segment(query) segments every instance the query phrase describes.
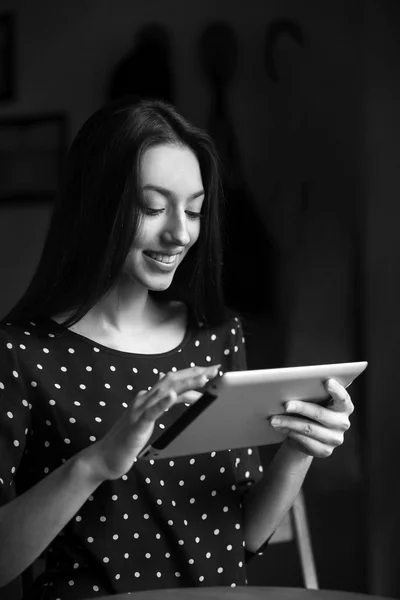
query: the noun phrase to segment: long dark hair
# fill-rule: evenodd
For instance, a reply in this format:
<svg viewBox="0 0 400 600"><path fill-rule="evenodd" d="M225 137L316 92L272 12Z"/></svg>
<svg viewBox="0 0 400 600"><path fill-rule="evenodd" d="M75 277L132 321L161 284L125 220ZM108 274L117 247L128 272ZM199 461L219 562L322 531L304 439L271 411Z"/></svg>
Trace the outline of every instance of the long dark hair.
<svg viewBox="0 0 400 600"><path fill-rule="evenodd" d="M64 179L52 216L40 261L28 288L20 300L2 321L12 321L40 318L73 311L63 325L69 327L81 319L112 287L121 272L125 260L141 224L143 202L140 190L140 164L145 151L153 146L166 143L184 145L193 151L199 162L205 193L202 224L199 238L177 270L171 285L166 291L154 292L160 300L178 299L186 302L199 320L206 326L215 326L237 313L226 306L223 295L222 273L224 234L224 204L218 156L210 137L202 130L190 124L169 104L159 100L139 100L126 98L103 107L86 121L74 139L67 157Z"/></svg>

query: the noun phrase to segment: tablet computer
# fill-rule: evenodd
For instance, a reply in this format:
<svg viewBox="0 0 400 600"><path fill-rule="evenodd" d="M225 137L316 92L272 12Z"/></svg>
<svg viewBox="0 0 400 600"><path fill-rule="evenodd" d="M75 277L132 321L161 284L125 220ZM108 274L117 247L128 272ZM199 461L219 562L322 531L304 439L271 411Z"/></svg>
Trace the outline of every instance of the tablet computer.
<svg viewBox="0 0 400 600"><path fill-rule="evenodd" d="M267 445L283 441L284 435L273 430L266 420L270 416L284 412L283 404L290 400L302 400L322 403L330 398L324 387L324 383L330 378L336 379L343 387L348 387L356 377L364 371L368 364L364 362L357 362L272 369L227 372L220 374L208 383L202 396L181 415L174 423L142 450L138 457L144 459L161 459L243 447Z"/></svg>

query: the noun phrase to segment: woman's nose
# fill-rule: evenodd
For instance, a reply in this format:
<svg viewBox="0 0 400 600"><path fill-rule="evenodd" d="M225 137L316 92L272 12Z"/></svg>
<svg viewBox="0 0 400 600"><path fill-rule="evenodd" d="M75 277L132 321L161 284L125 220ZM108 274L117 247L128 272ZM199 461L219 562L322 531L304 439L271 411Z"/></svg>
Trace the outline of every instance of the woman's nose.
<svg viewBox="0 0 400 600"><path fill-rule="evenodd" d="M190 237L187 226L186 219L177 217L171 219L166 228L165 233L167 240L179 246L186 246L190 241Z"/></svg>

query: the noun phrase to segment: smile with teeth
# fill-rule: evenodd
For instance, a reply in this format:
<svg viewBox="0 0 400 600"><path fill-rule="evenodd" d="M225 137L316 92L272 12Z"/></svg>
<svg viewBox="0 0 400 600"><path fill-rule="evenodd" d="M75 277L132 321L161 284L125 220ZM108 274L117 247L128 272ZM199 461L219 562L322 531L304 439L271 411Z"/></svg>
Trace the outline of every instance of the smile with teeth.
<svg viewBox="0 0 400 600"><path fill-rule="evenodd" d="M173 256L159 254L152 252L146 252L146 254L157 261L169 264L173 264L175 261L177 257L177 255L171 255Z"/></svg>

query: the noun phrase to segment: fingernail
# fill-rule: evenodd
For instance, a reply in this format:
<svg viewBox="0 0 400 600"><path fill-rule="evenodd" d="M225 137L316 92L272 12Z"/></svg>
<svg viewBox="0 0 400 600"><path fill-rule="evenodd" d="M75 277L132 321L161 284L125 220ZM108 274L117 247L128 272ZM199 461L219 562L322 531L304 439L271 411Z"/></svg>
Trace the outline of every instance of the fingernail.
<svg viewBox="0 0 400 600"><path fill-rule="evenodd" d="M292 402L288 402L285 406L285 410L288 411L294 412L296 409L296 404Z"/></svg>
<svg viewBox="0 0 400 600"><path fill-rule="evenodd" d="M278 427L280 426L282 422L280 418L275 417L271 419L270 422L273 427Z"/></svg>

